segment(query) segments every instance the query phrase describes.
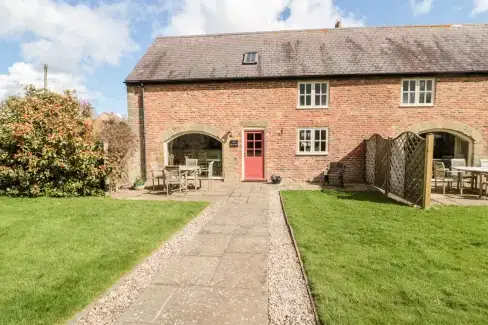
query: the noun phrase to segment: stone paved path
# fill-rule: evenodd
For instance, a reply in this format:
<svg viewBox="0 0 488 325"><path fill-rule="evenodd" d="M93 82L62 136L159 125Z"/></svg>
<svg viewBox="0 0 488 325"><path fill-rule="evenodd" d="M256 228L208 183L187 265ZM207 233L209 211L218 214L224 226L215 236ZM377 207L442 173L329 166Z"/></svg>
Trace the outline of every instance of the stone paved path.
<svg viewBox="0 0 488 325"><path fill-rule="evenodd" d="M268 301L267 278L269 234L268 224L269 212L269 190L267 186L258 184L245 184L236 188L213 217L183 249L179 255L172 258L167 267L155 278L151 284L123 314L115 323L121 325L159 324L184 325L189 324L210 325L225 324L240 325L268 324Z"/></svg>

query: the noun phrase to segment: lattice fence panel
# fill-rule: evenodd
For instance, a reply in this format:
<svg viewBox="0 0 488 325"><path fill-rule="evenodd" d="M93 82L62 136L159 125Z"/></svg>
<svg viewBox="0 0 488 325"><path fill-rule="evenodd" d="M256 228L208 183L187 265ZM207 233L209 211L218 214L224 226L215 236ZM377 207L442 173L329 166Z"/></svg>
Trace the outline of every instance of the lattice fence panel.
<svg viewBox="0 0 488 325"><path fill-rule="evenodd" d="M370 184L374 184L375 176L375 168L376 146L376 140L374 139L370 139L366 140L366 183Z"/></svg>
<svg viewBox="0 0 488 325"><path fill-rule="evenodd" d="M416 205L421 205L423 197L424 175L426 140L414 133L410 132L404 132L394 139L386 139L376 134L366 141L366 182L404 199Z"/></svg>
<svg viewBox="0 0 488 325"><path fill-rule="evenodd" d="M391 141L390 150L390 170L389 174L390 178L389 187L390 187L389 191L394 194L398 196L403 197L404 193L405 179L405 167L406 163L405 150L404 144L401 137Z"/></svg>
<svg viewBox="0 0 488 325"><path fill-rule="evenodd" d="M376 145L375 168L375 180L374 185L382 189L386 190L386 172L388 164L388 139L385 139L380 136L376 136Z"/></svg>

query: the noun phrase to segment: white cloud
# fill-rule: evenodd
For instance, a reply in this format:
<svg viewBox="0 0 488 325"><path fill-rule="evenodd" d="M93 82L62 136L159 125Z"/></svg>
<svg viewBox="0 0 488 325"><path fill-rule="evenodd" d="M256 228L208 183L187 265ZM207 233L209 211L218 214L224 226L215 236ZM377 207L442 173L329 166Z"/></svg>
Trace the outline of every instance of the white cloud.
<svg viewBox="0 0 488 325"><path fill-rule="evenodd" d="M354 14L345 12L335 5L333 0L245 0L188 0L178 5L171 1L171 6L164 2L164 8L172 14L171 23L167 26L154 25L154 34L161 35L179 35L202 34L229 32L239 32L304 28L323 28L332 27L337 19L341 19L344 27L348 27L364 25L364 18L357 18ZM290 10L290 16L284 21L279 19L280 14L287 6Z"/></svg>
<svg viewBox="0 0 488 325"><path fill-rule="evenodd" d="M474 8L472 13L474 14L478 14L483 12L488 11L488 0L474 0Z"/></svg>
<svg viewBox="0 0 488 325"><path fill-rule="evenodd" d="M427 14L431 11L433 4L434 0L409 0L410 5L412 9L414 16L423 15Z"/></svg>
<svg viewBox="0 0 488 325"><path fill-rule="evenodd" d="M13 94L22 94L24 87L31 84L42 88L44 82L43 69L36 69L33 65L22 62L16 62L8 70L7 74L0 74L0 102ZM68 73L56 72L58 73L48 73L48 89L58 92L62 92L65 90L75 90L80 97L89 100L95 100L101 97L100 93L89 91L83 84L84 81L82 77L76 77Z"/></svg>
<svg viewBox="0 0 488 325"><path fill-rule="evenodd" d="M92 72L102 64L117 65L123 56L138 49L138 46L131 36L127 15L129 14L129 0L125 0L112 4L98 4L92 7L81 3L73 5L57 0L0 0L0 38L13 37L20 40L20 53L25 63L17 63L10 67L9 73L0 76L2 85L7 85L7 90L0 88L1 93L7 93L19 84L24 84L34 81L38 81L34 76L44 64L48 64L51 72L49 78L55 89L70 88L77 87L79 92L90 93L83 84L85 74Z"/></svg>

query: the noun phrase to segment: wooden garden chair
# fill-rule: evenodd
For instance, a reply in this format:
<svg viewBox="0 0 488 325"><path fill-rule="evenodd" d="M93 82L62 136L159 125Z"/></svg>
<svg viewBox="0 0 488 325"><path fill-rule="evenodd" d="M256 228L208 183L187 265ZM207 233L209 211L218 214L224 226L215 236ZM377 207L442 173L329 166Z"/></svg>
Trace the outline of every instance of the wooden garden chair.
<svg viewBox="0 0 488 325"><path fill-rule="evenodd" d="M437 183L441 181L443 188L443 193L445 196L446 192L446 183L448 186L448 188L452 188L452 183L457 180L452 177L447 176L451 171L445 168L444 162L440 161L433 161L433 168L434 184L434 188L437 189ZM463 182L462 177L460 180L461 184L460 190L461 196L463 193Z"/></svg>

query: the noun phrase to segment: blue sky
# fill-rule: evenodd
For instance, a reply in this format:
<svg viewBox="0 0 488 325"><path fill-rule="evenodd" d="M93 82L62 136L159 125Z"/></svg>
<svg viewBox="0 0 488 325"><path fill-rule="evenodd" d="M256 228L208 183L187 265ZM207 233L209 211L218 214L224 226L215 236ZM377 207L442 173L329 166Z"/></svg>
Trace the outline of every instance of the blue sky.
<svg viewBox="0 0 488 325"><path fill-rule="evenodd" d="M49 87L54 90L76 89L80 96L92 102L98 113L105 111L126 115L126 96L123 81L157 35L179 35L303 28L331 28L339 17L345 26L374 26L420 24L475 23L488 23L488 0L257 0L108 0L103 2L92 0L0 0L0 101L13 93L20 93L23 85L30 84L42 85L43 63L49 64Z"/></svg>

